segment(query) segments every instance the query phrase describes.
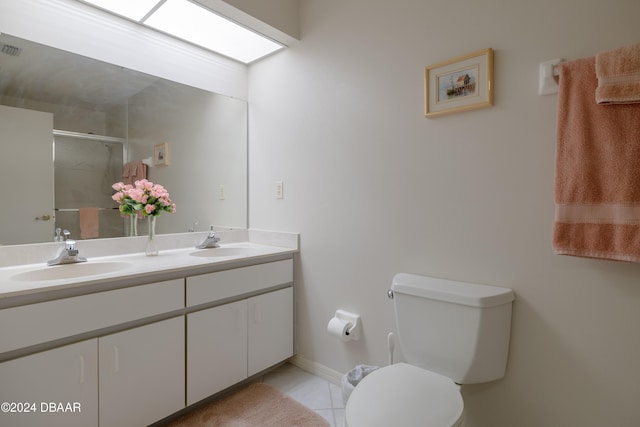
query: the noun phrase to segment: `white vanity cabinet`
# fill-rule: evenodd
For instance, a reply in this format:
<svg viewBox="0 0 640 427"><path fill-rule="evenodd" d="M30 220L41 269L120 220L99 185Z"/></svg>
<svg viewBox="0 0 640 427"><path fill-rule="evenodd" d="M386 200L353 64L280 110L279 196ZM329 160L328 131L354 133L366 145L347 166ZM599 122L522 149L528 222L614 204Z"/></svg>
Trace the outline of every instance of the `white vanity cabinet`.
<svg viewBox="0 0 640 427"><path fill-rule="evenodd" d="M185 407L185 392L184 388L185 372L184 315L106 336L99 338L99 423L100 427L119 427L148 425L165 417Z"/></svg>
<svg viewBox="0 0 640 427"><path fill-rule="evenodd" d="M291 259L201 275L187 278L187 305L192 306L222 302L223 304L187 314L187 405L192 404L245 379L250 376L282 361L293 355L293 264ZM223 303L232 297L261 293L238 301Z"/></svg>
<svg viewBox="0 0 640 427"><path fill-rule="evenodd" d="M85 427L98 425L98 344L95 338L8 361L0 364L0 401L4 405L10 404L0 412L0 425L16 427L48 427L52 426Z"/></svg>
<svg viewBox="0 0 640 427"><path fill-rule="evenodd" d="M91 339L17 358L0 363L0 402L35 402L37 414L24 414L0 413L0 426L107 426L148 425L184 407L184 317L181 312L184 308L184 279L177 279L26 305L0 310L1 349L9 351L74 336L94 335ZM48 402L65 405L79 403L82 411L64 412L49 410ZM139 324L173 311L179 313L178 317L161 320L135 327L135 321Z"/></svg>
<svg viewBox="0 0 640 427"><path fill-rule="evenodd" d="M31 410L36 413L17 413L0 411L0 426L45 426L120 427L149 425L283 361L293 355L294 321L293 262L291 258L262 259L256 264L245 262L209 269L198 268L196 276L188 274L160 282L122 287L0 309L0 361L0 402L14 402L18 411Z"/></svg>

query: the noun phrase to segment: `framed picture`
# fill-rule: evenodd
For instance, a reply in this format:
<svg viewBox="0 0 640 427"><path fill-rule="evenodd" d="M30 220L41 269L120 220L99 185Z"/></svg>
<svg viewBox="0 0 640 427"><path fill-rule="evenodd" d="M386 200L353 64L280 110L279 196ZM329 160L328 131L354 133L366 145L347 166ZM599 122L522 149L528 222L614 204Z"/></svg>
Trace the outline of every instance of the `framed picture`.
<svg viewBox="0 0 640 427"><path fill-rule="evenodd" d="M163 143L154 145L154 166L164 166L168 165L168 143Z"/></svg>
<svg viewBox="0 0 640 427"><path fill-rule="evenodd" d="M425 117L432 117L450 113L459 112L493 105L493 50L490 48L425 67Z"/></svg>

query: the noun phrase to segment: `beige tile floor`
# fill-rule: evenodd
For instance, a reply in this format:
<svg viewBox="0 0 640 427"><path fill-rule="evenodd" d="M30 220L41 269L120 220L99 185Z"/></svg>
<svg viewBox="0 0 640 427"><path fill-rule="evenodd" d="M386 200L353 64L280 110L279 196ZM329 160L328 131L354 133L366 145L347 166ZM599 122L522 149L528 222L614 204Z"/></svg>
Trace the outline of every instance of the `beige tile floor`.
<svg viewBox="0 0 640 427"><path fill-rule="evenodd" d="M262 381L275 387L308 408L313 410L326 419L331 427L342 427L344 422L344 408L341 387L319 377L313 375L291 364L287 363L264 375Z"/></svg>

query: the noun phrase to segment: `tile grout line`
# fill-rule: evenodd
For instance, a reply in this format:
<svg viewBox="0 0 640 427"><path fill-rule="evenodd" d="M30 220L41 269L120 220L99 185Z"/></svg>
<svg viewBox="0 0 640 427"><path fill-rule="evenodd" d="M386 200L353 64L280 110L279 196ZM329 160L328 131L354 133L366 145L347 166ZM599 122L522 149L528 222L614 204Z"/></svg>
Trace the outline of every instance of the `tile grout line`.
<svg viewBox="0 0 640 427"><path fill-rule="evenodd" d="M337 421L335 412L333 396L331 390L331 384L327 381L326 380L327 391L329 395L329 399L331 407L331 412L333 420L332 426L337 427Z"/></svg>

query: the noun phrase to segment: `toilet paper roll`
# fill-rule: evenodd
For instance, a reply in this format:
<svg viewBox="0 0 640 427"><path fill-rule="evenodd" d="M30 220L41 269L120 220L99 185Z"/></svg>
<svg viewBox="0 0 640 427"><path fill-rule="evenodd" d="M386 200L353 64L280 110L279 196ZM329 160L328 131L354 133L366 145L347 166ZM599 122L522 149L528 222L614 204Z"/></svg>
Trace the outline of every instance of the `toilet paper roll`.
<svg viewBox="0 0 640 427"><path fill-rule="evenodd" d="M338 338L345 342L350 340L351 338L348 333L348 330L351 328L352 324L342 319L336 318L338 317L334 317L328 322L327 330L329 334Z"/></svg>

